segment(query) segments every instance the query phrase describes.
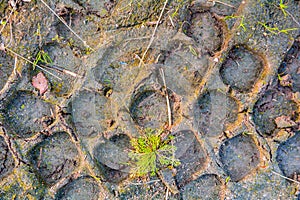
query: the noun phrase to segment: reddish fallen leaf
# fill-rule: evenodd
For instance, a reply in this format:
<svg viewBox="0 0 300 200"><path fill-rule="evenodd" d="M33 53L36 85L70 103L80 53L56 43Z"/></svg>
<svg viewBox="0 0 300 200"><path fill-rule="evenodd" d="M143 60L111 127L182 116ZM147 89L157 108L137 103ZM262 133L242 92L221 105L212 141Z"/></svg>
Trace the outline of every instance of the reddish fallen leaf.
<svg viewBox="0 0 300 200"><path fill-rule="evenodd" d="M37 75L32 78L32 84L35 88L39 90L40 95L43 95L48 89L48 81L42 72L39 72Z"/></svg>

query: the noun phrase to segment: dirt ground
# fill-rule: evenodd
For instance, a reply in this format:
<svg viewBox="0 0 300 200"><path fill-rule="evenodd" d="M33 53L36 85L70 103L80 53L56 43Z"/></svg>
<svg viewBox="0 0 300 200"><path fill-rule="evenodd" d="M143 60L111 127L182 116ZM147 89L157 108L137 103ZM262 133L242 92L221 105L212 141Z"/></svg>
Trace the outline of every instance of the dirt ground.
<svg viewBox="0 0 300 200"><path fill-rule="evenodd" d="M224 199L228 200L261 199L300 199L300 47L300 0L223 0L219 1L205 0L60 0L0 0L0 196L0 200L63 199L85 200L90 199ZM147 130L159 130L165 135L162 140L171 135L173 139L169 142L175 150L172 156L181 163L175 166L158 164L154 174L149 173L141 177L135 176L130 153L134 149L132 141L146 135Z"/></svg>

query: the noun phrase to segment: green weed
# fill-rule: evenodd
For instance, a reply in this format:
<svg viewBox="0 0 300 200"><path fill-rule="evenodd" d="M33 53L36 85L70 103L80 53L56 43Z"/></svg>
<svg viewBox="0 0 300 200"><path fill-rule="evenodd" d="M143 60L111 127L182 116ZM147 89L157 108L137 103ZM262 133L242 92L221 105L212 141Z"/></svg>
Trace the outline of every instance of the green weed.
<svg viewBox="0 0 300 200"><path fill-rule="evenodd" d="M164 131L155 131L151 129L145 129L145 136L140 137L136 139L136 138L132 139L131 142L133 149L129 154L129 156L133 161L133 165L132 174L136 176L142 176L147 175L150 171L150 175L154 175L158 172L159 165L163 167L172 166L178 166L181 162L173 156L176 150L175 146L169 144L174 137L170 136L167 140L162 141L161 135Z"/></svg>
<svg viewBox="0 0 300 200"><path fill-rule="evenodd" d="M197 57L198 55L197 51L195 49L192 45L187 46L189 47L189 51L195 56Z"/></svg>
<svg viewBox="0 0 300 200"><path fill-rule="evenodd" d="M258 24L262 25L266 30L273 34L276 34L277 35L281 33L287 34L291 31L298 30L298 28L294 28L280 29L279 28L275 26L276 27L271 27L267 25L265 24L267 23L258 22Z"/></svg>
<svg viewBox="0 0 300 200"><path fill-rule="evenodd" d="M243 132L242 134L246 136L249 135L253 135L253 133L251 132Z"/></svg>
<svg viewBox="0 0 300 200"><path fill-rule="evenodd" d="M2 25L6 25L7 23L7 21L3 20L1 20L0 23Z"/></svg>
<svg viewBox="0 0 300 200"><path fill-rule="evenodd" d="M229 176L227 176L225 180L225 183L228 183L230 181L231 177Z"/></svg>
<svg viewBox="0 0 300 200"><path fill-rule="evenodd" d="M49 64L53 63L52 59L50 57L47 52L46 52L42 50L40 50L37 55L33 63L33 70L35 69L36 65L40 62L44 64Z"/></svg>
<svg viewBox="0 0 300 200"><path fill-rule="evenodd" d="M58 36L60 35L55 35L52 39L52 41L57 41L58 43L63 42L61 41L65 38Z"/></svg>
<svg viewBox="0 0 300 200"><path fill-rule="evenodd" d="M238 29L242 28L245 32L247 29L245 25L244 20L245 19L244 16L237 16L231 15L229 16L225 16L224 18L225 22L226 20L235 19L240 19L240 23L238 27Z"/></svg>
<svg viewBox="0 0 300 200"><path fill-rule="evenodd" d="M39 23L38 22L38 26L36 31L34 35L40 37L41 37L41 28Z"/></svg>
<svg viewBox="0 0 300 200"><path fill-rule="evenodd" d="M283 0L280 0L279 7L280 9L283 13L285 17L287 16L287 12L284 10L288 8L287 4L285 4L284 5Z"/></svg>

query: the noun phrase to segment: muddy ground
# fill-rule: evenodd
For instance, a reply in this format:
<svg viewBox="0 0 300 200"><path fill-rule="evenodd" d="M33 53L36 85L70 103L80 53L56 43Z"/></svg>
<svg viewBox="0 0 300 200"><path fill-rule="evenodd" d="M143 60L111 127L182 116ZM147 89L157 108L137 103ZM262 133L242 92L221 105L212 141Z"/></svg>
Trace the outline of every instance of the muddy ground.
<svg viewBox="0 0 300 200"><path fill-rule="evenodd" d="M102 1L68 0L46 2L78 36L71 32L46 6L43 0L24 1L20 0L0 1L0 48L0 199L192 199L300 199L300 134L299 130L300 72L300 0L234 0L208 1L168 0L164 10L164 0L106 0ZM167 167L160 166L155 176L133 177L128 152L132 151L131 140L145 134L149 128L174 136L172 143L176 148L174 155L180 162L179 166ZM37 58L41 53L51 59L48 63ZM41 67L29 63L37 60Z"/></svg>

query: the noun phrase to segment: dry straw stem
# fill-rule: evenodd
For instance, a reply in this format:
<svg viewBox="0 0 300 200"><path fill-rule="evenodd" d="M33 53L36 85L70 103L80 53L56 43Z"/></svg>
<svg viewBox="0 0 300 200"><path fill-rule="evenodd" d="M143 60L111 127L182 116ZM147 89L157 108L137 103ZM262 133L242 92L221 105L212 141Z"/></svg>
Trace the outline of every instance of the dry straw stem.
<svg viewBox="0 0 300 200"><path fill-rule="evenodd" d="M166 84L164 72L162 68L160 68L162 78L164 86L165 93L166 97L167 106L168 116L168 123L170 129L172 125L172 123L171 109L170 104L169 97Z"/></svg>
<svg viewBox="0 0 300 200"><path fill-rule="evenodd" d="M19 57L24 60L28 62L33 65L34 65L38 68L46 73L50 74L51 75L59 80L63 80L62 79L49 71L38 65L33 63L33 62L26 58L15 52L9 48L7 47L3 47L5 51L6 50L10 52L16 56Z"/></svg>
<svg viewBox="0 0 300 200"><path fill-rule="evenodd" d="M169 189L167 188L165 196L165 200L168 200L169 193Z"/></svg>
<svg viewBox="0 0 300 200"><path fill-rule="evenodd" d="M163 8L156 23L155 29L154 30L152 34L148 45L142 56L142 58L141 58L139 63L139 67L141 66L144 60L145 56L150 48L150 47L152 44L155 38L155 36L158 26L159 25L163 14L165 9L168 2L168 0L166 0L164 4Z"/></svg>
<svg viewBox="0 0 300 200"><path fill-rule="evenodd" d="M287 177L280 174L272 170L271 172L274 173L274 174L279 176L285 179L293 182L299 185L300 185L300 182Z"/></svg>
<svg viewBox="0 0 300 200"><path fill-rule="evenodd" d="M82 76L71 71L55 65L50 65L49 67L47 66L48 68L56 70L60 72L71 76L77 78L83 78Z"/></svg>
<svg viewBox="0 0 300 200"><path fill-rule="evenodd" d="M209 0L209 2L218 3L232 8L236 8L234 6L224 2L217 0Z"/></svg>
<svg viewBox="0 0 300 200"><path fill-rule="evenodd" d="M10 19L13 13L16 9L16 6L13 6L11 5L13 9L11 11L7 19L6 18L6 22L3 26L0 31L0 35L4 29L5 28L8 21L10 21ZM15 2L18 3L18 2L19 1Z"/></svg>
<svg viewBox="0 0 300 200"><path fill-rule="evenodd" d="M285 10L285 11L292 19L300 28L300 24L295 18L289 11Z"/></svg>
<svg viewBox="0 0 300 200"><path fill-rule="evenodd" d="M28 59L24 57L7 47L2 47L0 50L6 50L10 52L15 55L15 56L20 58L28 62L33 65L34 65L41 70L58 79L58 80L62 80L62 79L54 74L48 70L44 69L47 68L52 69L71 76L77 78L82 78L82 76L75 73L71 71L55 66L47 67L49 66L38 65L34 63ZM15 72L15 69L14 70Z"/></svg>
<svg viewBox="0 0 300 200"><path fill-rule="evenodd" d="M39 0L56 16L71 32L79 39L79 40L83 42L84 46L92 50L92 51L96 51L88 45L76 32L72 30L73 29L69 26L68 25L64 20L65 19L62 19L53 9L52 10L48 4L46 4L43 0Z"/></svg>
<svg viewBox="0 0 300 200"><path fill-rule="evenodd" d="M144 185L151 184L156 182L160 182L162 180L155 179L157 180L150 180L152 181L138 183L134 182L130 182L129 185L137 185L135 186L140 185Z"/></svg>
<svg viewBox="0 0 300 200"><path fill-rule="evenodd" d="M0 31L0 35L2 33L5 28L8 22L10 25L10 40L7 45L8 47L13 40L12 25L11 21L12 21L11 17L13 13L14 13L16 9L16 5L12 5L11 3L12 9L8 17L7 17L5 22L2 27ZM17 4L20 2L16 1L15 4Z"/></svg>

